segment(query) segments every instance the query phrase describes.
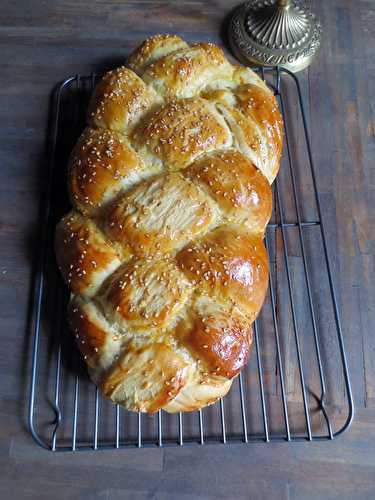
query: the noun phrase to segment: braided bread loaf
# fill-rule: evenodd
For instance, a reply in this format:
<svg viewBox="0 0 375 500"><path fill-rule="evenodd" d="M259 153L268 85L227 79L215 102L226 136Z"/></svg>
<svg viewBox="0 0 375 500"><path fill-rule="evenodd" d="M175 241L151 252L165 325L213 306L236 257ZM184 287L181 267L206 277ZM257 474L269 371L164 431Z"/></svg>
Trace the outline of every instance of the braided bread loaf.
<svg viewBox="0 0 375 500"><path fill-rule="evenodd" d="M230 64L217 46L207 43L187 44L178 36L159 36L146 40L129 58L128 65L108 72L95 89L88 112L88 124L72 153L69 168L69 188L74 209L57 225L55 245L59 267L72 292L68 313L69 321L92 378L105 396L133 411L154 412L162 408L169 412L195 410L212 403L227 393L234 378L247 362L252 342L252 324L262 306L268 283L268 257L263 243L264 231L272 210L271 184L278 171L282 144L283 126L274 95L252 70Z"/></svg>

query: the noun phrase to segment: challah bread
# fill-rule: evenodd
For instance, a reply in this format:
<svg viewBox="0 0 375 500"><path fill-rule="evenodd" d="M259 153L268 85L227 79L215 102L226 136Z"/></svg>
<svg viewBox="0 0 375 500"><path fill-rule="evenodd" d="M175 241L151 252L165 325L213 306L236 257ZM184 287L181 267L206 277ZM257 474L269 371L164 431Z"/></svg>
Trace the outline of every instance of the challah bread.
<svg viewBox="0 0 375 500"><path fill-rule="evenodd" d="M72 294L68 312L69 321L92 378L105 396L133 411L152 412L162 409L170 412L195 410L212 403L227 393L234 378L247 362L252 342L252 324L263 303L268 283L268 258L263 242L264 232L272 210L271 185L278 171L282 145L283 125L274 95L253 71L229 63L220 48L208 43L188 44L177 36L159 35L146 40L130 57L127 65L108 72L94 90L88 113L88 124L72 153L69 166L69 188L73 209L57 226L55 244L58 264Z"/></svg>

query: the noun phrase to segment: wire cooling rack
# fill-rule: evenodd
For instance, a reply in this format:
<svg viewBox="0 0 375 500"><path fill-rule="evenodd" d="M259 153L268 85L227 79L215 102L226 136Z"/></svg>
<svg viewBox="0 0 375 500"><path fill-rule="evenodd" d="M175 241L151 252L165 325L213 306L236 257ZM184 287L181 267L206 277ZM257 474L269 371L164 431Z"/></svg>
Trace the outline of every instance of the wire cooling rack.
<svg viewBox="0 0 375 500"><path fill-rule="evenodd" d="M270 261L270 280L268 294L260 315L254 326L254 346L248 366L234 382L230 393L216 404L198 412L172 415L161 411L153 415L131 413L101 397L97 389L90 381L64 320L68 293L59 275L53 253L53 233L56 222L69 208L66 193L66 166L69 153L84 126L87 102L98 77L94 75L69 77L55 89L52 100L45 205L41 222L41 245L35 284L32 363L30 384L29 427L34 440L43 447L55 451L71 451L153 446L265 441L331 440L346 430L352 422L354 409L349 374L340 323L340 319L322 214L323 204L319 196L300 83L293 74L283 69L266 68L257 70L273 89L283 115L286 133L280 173L273 187L274 209L265 239Z"/></svg>

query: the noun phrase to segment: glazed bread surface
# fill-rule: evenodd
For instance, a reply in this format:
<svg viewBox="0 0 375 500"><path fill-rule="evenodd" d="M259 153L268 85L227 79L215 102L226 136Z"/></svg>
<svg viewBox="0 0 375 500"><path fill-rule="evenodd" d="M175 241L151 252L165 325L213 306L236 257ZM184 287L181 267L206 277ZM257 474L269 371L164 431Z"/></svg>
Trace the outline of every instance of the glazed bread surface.
<svg viewBox="0 0 375 500"><path fill-rule="evenodd" d="M72 153L69 164L69 191L73 208L59 223L56 230L55 245L58 265L72 293L67 315L69 322L92 379L106 397L132 411L155 412L161 409L171 412L196 410L216 401L227 393L234 379L247 362L252 344L252 325L262 306L268 285L268 258L263 242L264 234L272 209L271 185L279 169L283 131L283 125L274 94L252 70L230 64L219 47L209 43L188 44L177 36L159 35L146 40L129 58L127 64L106 74L96 87L89 106L87 125Z"/></svg>

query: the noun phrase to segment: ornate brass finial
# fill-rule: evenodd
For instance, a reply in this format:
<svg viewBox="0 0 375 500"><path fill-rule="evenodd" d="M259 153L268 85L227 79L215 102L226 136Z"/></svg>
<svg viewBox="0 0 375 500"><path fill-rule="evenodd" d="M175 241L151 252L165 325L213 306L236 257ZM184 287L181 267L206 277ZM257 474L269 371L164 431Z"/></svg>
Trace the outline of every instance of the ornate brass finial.
<svg viewBox="0 0 375 500"><path fill-rule="evenodd" d="M321 42L321 26L314 15L307 9L300 6L296 1L288 0L253 0L240 5L234 12L229 24L229 40L234 54L242 61L253 64L282 66L294 72L300 71L308 66L317 52Z"/></svg>

